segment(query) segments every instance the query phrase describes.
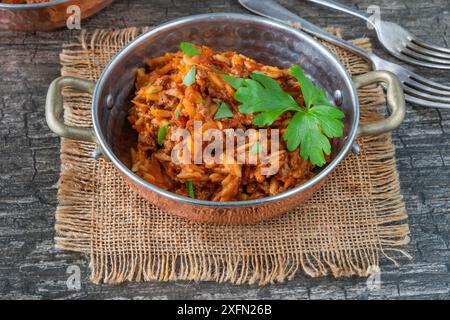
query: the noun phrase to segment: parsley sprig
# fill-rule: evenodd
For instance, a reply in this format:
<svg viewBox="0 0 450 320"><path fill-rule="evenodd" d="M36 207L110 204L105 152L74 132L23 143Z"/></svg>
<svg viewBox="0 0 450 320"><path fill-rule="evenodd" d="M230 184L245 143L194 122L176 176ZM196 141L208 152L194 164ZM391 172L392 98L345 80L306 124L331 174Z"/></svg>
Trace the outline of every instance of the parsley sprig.
<svg viewBox="0 0 450 320"><path fill-rule="evenodd" d="M202 54L202 51L198 49L197 48L196 46L191 43L187 42L181 42L180 44L180 48L187 56L191 57Z"/></svg>
<svg viewBox="0 0 450 320"><path fill-rule="evenodd" d="M263 126L270 125L283 113L289 111L301 111L301 108L297 104L293 97L287 93L283 91L277 82L271 78L262 74L256 73L251 73L251 79L245 79L237 91L234 97L237 101L242 103L239 107L239 112L246 114L259 113L254 116L253 121L254 124L261 127Z"/></svg>
<svg viewBox="0 0 450 320"><path fill-rule="evenodd" d="M183 80L183 84L187 87L191 86L192 85L196 82L196 66L192 66L191 68L186 75Z"/></svg>
<svg viewBox="0 0 450 320"><path fill-rule="evenodd" d="M157 142L159 146L162 146L165 138L167 134L167 126L164 125L159 128L157 136Z"/></svg>
<svg viewBox="0 0 450 320"><path fill-rule="evenodd" d="M233 112L230 109L228 105L224 102L222 102L219 107L214 117L215 120L226 118L230 118L234 116Z"/></svg>
<svg viewBox="0 0 450 320"><path fill-rule="evenodd" d="M329 138L339 137L343 135L343 123L339 120L345 117L344 113L333 105L327 98L325 90L314 85L305 75L302 69L295 65L290 70L290 75L296 78L299 83L305 103L305 106L299 106L293 97L282 90L277 81L260 73L252 73L249 79L239 79L224 75L221 76L233 87L237 90L233 98L242 104L238 108L241 113L248 114L254 114L253 123L258 126L269 126L281 115L286 112L294 112L293 116L288 125L283 137L287 144L288 150L292 152L299 148L300 155L305 160L309 160L314 164L321 167L326 163L324 154L328 155L332 152Z"/></svg>
<svg viewBox="0 0 450 320"><path fill-rule="evenodd" d="M187 181L186 182L186 187L189 197L195 199L195 192L193 184L193 182L189 180Z"/></svg>

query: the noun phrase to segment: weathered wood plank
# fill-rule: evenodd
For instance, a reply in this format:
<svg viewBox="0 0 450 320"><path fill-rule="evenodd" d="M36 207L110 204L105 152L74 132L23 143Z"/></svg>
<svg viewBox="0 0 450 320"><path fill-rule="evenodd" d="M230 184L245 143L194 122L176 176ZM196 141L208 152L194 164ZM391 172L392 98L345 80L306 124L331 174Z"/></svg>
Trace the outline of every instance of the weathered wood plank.
<svg viewBox="0 0 450 320"><path fill-rule="evenodd" d="M300 275L285 284L263 287L191 282L131 284L116 286L95 286L88 281L88 259L83 255L57 251L54 247L54 212L56 205L56 186L59 170L59 139L46 128L43 108L47 86L59 73L58 56L63 42L68 42L76 36L76 32L63 30L51 33L21 33L0 31L0 275L0 297L8 299L76 298L149 299L191 298L196 299L271 299L386 299L449 299L450 251L450 112L408 106L407 118L401 128L394 134L402 189L410 216L411 242L407 249L414 259L410 261L402 259L402 266L398 269L387 260L382 263L381 290L371 292L365 284L366 280L358 278L338 279L329 278L313 279ZM131 1L117 0L111 7L83 23L83 28L120 28L134 26L154 25L189 14L226 11L245 12L236 1L226 0L199 1L195 0L135 0ZM450 4L445 0L427 1L383 0L378 2L383 18L400 23L417 35L444 46L450 42ZM371 31L362 22L338 13L311 6L302 1L284 0L283 4L321 26L332 25L343 27L346 37L371 36L374 40L376 52L392 60L376 42ZM80 266L83 278L81 291L69 291L66 285L66 268L72 265ZM439 82L450 84L449 72L420 69L422 74ZM363 9L375 3L368 0L340 0Z"/></svg>

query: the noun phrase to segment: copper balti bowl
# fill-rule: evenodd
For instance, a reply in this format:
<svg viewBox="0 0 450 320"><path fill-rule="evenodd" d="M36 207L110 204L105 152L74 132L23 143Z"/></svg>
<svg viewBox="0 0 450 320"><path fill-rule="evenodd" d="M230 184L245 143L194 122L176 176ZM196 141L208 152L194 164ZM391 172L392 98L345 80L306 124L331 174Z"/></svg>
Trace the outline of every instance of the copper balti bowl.
<svg viewBox="0 0 450 320"><path fill-rule="evenodd" d="M0 29L5 29L21 31L48 31L61 28L67 25L67 20L73 13L70 7L76 5L80 9L81 19L88 18L104 8L113 2L113 0L54 0L49 2L30 4L12 4L0 3Z"/></svg>
<svg viewBox="0 0 450 320"><path fill-rule="evenodd" d="M338 60L322 45L307 35L292 28L256 16L221 13L186 17L163 25L139 37L122 50L105 69L97 83L71 77L60 77L51 84L47 97L46 110L47 122L52 131L63 137L97 143L103 156L114 164L127 183L144 198L165 211L195 221L218 224L242 224L253 223L274 217L294 208L310 197L325 183L326 179L351 149L357 135L374 134L389 131L396 127L402 122L405 111L404 97L397 78L388 72L372 72L352 79ZM216 50L226 51L233 50L253 58L265 64L288 68L294 64L298 64L319 84L326 89L330 96L341 96L342 103L338 103L346 115L345 120L344 136L333 141L333 160L312 179L297 188L269 197L246 201L220 202L206 201L184 197L159 188L145 181L131 171L127 165L130 147L136 145L136 136L126 118L130 104L130 98L134 90L136 69L143 66L146 58L160 56L167 52L178 51L180 41L188 41L209 46ZM389 118L374 123L359 125L359 107L356 91L357 87L384 81L387 88L387 96L391 113ZM62 107L62 89L68 86L83 91L93 93L92 110L93 128L76 128L66 126L61 119Z"/></svg>

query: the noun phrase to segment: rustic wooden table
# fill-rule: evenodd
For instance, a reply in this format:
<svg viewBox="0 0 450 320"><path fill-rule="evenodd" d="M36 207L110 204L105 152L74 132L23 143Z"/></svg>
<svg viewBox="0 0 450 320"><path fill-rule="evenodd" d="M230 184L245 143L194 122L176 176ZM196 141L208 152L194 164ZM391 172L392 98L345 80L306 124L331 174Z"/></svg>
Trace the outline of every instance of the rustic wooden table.
<svg viewBox="0 0 450 320"><path fill-rule="evenodd" d="M450 111L408 106L406 120L399 130L394 133L401 183L409 214L412 242L405 248L414 257L411 261L403 259L399 269L386 260L382 262L381 290L369 291L365 279L355 278L337 279L331 278L313 279L300 275L293 280L284 284L263 287L191 282L128 284L117 286L94 285L88 281L89 272L87 256L54 250L54 216L59 168L59 140L46 126L43 107L47 88L50 82L59 75L60 67L58 57L63 43L73 40L78 32L63 30L50 33L24 33L0 31L0 284L0 298L13 299L93 298L216 299L224 298L237 299L322 299L386 298L399 299L450 299ZM245 12L236 1L222 0L201 1L197 0L116 0L114 4L96 16L84 22L81 27L88 29L156 25L165 21L190 14L214 12ZM449 46L450 6L448 0L422 1L417 0L373 1L340 0L364 10L375 2L382 8L382 18L400 23L418 36L444 46ZM367 29L364 23L344 15L307 5L302 0L284 0L283 4L321 26L332 25L342 27L346 37L373 36L373 32ZM71 264L81 267L82 281L81 290L69 290L66 285L67 269ZM425 75L439 82L450 84L449 71L419 70ZM384 52L377 46L376 51L385 56Z"/></svg>

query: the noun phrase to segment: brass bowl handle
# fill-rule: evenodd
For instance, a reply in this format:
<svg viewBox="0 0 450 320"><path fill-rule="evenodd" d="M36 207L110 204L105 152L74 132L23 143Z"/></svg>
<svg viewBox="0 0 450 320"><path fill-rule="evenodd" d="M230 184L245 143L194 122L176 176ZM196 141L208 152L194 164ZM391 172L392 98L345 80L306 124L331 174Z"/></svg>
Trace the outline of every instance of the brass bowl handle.
<svg viewBox="0 0 450 320"><path fill-rule="evenodd" d="M375 83L382 83L386 86L387 105L391 112L391 115L385 119L360 125L356 134L359 136L373 135L388 132L400 126L405 116L406 108L404 94L398 79L393 73L386 71L373 71L368 73L354 77L353 79L356 88Z"/></svg>
<svg viewBox="0 0 450 320"><path fill-rule="evenodd" d="M65 76L56 79L52 82L48 90L46 101L45 111L47 124L52 131L59 136L75 140L91 142L96 142L96 137L93 128L86 128L69 126L65 124L62 118L63 106L63 101L62 90L66 87L70 87L83 92L93 93L95 87L95 83L87 80Z"/></svg>

